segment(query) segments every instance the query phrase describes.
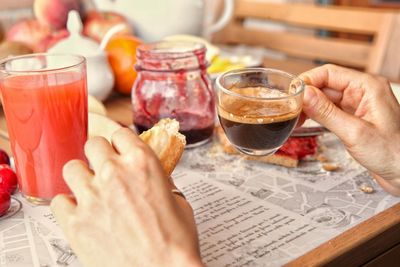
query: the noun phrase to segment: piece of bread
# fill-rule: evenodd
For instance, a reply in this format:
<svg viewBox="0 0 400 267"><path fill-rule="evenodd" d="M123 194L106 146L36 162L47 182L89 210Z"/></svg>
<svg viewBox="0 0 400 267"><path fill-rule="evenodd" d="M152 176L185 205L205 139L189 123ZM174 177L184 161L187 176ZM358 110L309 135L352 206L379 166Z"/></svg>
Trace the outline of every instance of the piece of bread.
<svg viewBox="0 0 400 267"><path fill-rule="evenodd" d="M107 115L106 109L103 103L102 103L94 97L90 95L88 95L88 111L92 113L96 113L105 116Z"/></svg>
<svg viewBox="0 0 400 267"><path fill-rule="evenodd" d="M291 168L297 167L299 162L299 160L295 158L282 154L278 152L274 154L266 156L249 156L242 154L231 145L224 132L222 128L223 127L218 126L217 128L216 126L216 131L219 142L225 152L229 154L242 155L245 159L258 161L273 164L279 165Z"/></svg>
<svg viewBox="0 0 400 267"><path fill-rule="evenodd" d="M186 142L185 136L179 133L179 124L176 120L166 119L162 119L150 129L144 132L139 136L145 143L149 145L158 157L165 172L169 176L170 176L183 153ZM94 113L89 113L89 137L100 136L104 137L111 143L111 137L114 132L122 127L121 125L107 117Z"/></svg>
<svg viewBox="0 0 400 267"><path fill-rule="evenodd" d="M179 124L176 120L170 119L162 119L150 129L146 131L139 135L142 140L151 147L158 157L165 172L169 176L171 175L174 169L183 153L186 142L185 136L179 133Z"/></svg>

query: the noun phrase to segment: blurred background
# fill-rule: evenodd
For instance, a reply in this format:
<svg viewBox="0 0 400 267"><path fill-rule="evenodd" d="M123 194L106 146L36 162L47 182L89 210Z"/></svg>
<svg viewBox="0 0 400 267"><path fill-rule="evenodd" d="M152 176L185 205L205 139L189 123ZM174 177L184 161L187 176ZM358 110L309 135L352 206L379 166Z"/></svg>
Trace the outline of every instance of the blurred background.
<svg viewBox="0 0 400 267"><path fill-rule="evenodd" d="M397 50L400 43L400 0L320 0L316 1L304 0L285 1L257 0L110 0L0 0L0 58L32 52L73 52L88 56L98 45L107 55L113 76L108 79L108 88L96 88L89 80L89 92L103 102L109 96L111 88L120 93L129 95L136 76L134 68L136 49L139 44L165 39L201 42L207 46L208 73L214 78L223 71L239 67L260 66L282 69L292 73L299 73L323 63L334 63L387 77L391 82L398 82L400 78L400 54ZM83 36L85 45L75 39L61 46L60 41L65 41L70 34L67 25L68 11L77 10L79 17L71 20L71 30ZM115 25L119 25L110 39L104 41L107 32Z"/></svg>

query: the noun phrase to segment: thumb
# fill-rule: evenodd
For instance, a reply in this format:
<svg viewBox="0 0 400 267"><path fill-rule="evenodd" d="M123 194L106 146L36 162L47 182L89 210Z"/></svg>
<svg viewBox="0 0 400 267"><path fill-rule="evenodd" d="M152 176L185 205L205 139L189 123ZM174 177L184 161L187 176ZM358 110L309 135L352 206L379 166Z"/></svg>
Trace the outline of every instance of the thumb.
<svg viewBox="0 0 400 267"><path fill-rule="evenodd" d="M342 110L338 107L324 95L324 93L314 86L306 86L304 95L303 112L309 117L327 128L338 136L343 142L350 144L357 140L361 130L365 126L362 120Z"/></svg>

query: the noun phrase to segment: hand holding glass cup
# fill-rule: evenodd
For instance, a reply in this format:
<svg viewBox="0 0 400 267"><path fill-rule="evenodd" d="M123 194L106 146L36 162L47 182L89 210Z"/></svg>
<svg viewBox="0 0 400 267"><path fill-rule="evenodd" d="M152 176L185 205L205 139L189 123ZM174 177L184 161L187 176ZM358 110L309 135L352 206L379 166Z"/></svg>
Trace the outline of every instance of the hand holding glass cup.
<svg viewBox="0 0 400 267"><path fill-rule="evenodd" d="M303 93L305 85L301 79L288 73L278 70L262 68L245 68L226 72L219 77L216 82L218 116L222 127L228 139L235 148L241 152L254 156L263 156L272 154L278 150L289 137L296 125L302 109Z"/></svg>

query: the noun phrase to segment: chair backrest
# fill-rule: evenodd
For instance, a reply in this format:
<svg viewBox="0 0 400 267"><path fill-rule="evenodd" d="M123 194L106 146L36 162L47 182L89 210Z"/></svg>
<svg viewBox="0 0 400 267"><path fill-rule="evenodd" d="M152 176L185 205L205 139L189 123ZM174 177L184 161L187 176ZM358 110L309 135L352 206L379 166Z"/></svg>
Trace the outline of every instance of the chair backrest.
<svg viewBox="0 0 400 267"><path fill-rule="evenodd" d="M329 62L356 68L372 73L383 75L391 79L400 79L400 54L398 50L400 46L400 17L399 12L384 10L354 8L338 6L321 6L305 4L273 3L261 0L236 0L234 15L229 25L214 37L215 42L231 44L243 44L261 46L284 53L290 58L306 60L310 63L295 60L292 66L295 72L302 71L314 65L316 61ZM280 31L250 27L245 22L249 19L277 22L285 25L303 28L328 31L329 35L319 35L297 30L292 31L288 30ZM344 38L342 33L353 34L363 37L354 39ZM270 62L273 66L277 61L266 61L266 65Z"/></svg>

